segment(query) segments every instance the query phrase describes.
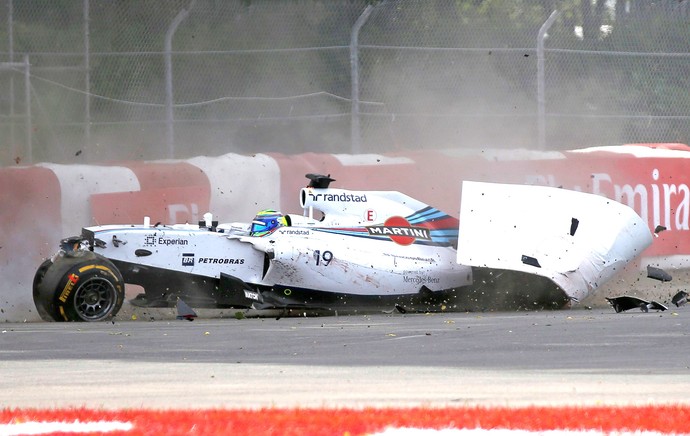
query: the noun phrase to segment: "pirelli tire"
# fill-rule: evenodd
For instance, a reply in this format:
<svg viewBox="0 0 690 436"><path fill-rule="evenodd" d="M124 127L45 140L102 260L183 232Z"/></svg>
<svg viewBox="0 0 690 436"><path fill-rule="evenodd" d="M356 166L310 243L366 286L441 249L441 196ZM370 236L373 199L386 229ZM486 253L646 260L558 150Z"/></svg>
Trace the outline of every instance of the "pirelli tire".
<svg viewBox="0 0 690 436"><path fill-rule="evenodd" d="M33 288L34 303L41 318L47 321L59 321L93 322L109 320L115 316L121 308L125 297L125 285L121 274L111 261L90 251L74 251L60 254L51 260L47 260L40 265L34 277Z"/></svg>

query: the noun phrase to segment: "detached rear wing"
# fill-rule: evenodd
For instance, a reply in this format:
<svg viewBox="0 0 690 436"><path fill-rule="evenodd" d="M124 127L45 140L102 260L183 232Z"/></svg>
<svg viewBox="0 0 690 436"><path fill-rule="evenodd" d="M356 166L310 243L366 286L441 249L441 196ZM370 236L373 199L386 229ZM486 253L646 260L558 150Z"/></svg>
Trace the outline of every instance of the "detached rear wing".
<svg viewBox="0 0 690 436"><path fill-rule="evenodd" d="M470 266L523 272L547 278L561 288L570 299L581 300L622 270L624 266L642 253L652 242L652 235L647 225L630 207L601 196L552 187L516 185L464 181L462 188L457 261Z"/></svg>

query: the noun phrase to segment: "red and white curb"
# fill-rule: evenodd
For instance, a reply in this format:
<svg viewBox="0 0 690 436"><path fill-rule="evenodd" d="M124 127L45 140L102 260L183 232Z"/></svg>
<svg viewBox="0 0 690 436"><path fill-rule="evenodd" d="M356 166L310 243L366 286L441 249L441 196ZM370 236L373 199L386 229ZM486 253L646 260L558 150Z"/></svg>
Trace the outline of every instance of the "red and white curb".
<svg viewBox="0 0 690 436"><path fill-rule="evenodd" d="M12 409L0 410L0 435L77 434L108 434L137 435L141 434L266 435L365 435L369 436L430 435L436 436L495 435L544 435L548 436L571 435L583 436L606 435L634 436L690 435L690 405L659 405L653 406L549 407L444 407L333 409L283 409L273 408L257 409L117 410L79 409Z"/></svg>

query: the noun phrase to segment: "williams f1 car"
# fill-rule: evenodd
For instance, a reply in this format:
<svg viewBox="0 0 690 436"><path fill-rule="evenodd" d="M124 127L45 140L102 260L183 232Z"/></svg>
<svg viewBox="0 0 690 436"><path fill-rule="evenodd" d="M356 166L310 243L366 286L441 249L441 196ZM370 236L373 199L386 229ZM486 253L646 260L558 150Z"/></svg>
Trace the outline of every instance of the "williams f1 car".
<svg viewBox="0 0 690 436"><path fill-rule="evenodd" d="M599 196L546 187L463 182L459 219L397 191L356 191L332 188L330 176L308 174L309 184L298 193L303 214L284 214L271 210L261 211L251 222L218 224L209 213L197 224L152 225L147 217L138 225L104 225L83 228L81 235L62 239L59 251L40 265L34 276L33 299L42 319L52 321L102 321L116 316L125 298L125 284L139 285L145 290L130 302L136 306L173 308L180 299L195 308L267 309L356 313L379 311L426 311L516 308L561 308L590 294L651 243L651 234L645 222L629 207Z"/></svg>

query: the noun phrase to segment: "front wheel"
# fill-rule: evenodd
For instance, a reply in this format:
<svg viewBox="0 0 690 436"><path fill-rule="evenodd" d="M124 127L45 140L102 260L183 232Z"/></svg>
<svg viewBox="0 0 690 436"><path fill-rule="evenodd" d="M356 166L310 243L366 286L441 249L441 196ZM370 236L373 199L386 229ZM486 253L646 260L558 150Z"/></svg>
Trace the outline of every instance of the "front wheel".
<svg viewBox="0 0 690 436"><path fill-rule="evenodd" d="M124 282L120 273L112 263L103 257L87 250L68 253L61 253L52 262L46 261L39 267L34 280L34 302L42 319L57 321L84 321L88 322L108 320L115 316L122 306L124 299Z"/></svg>

